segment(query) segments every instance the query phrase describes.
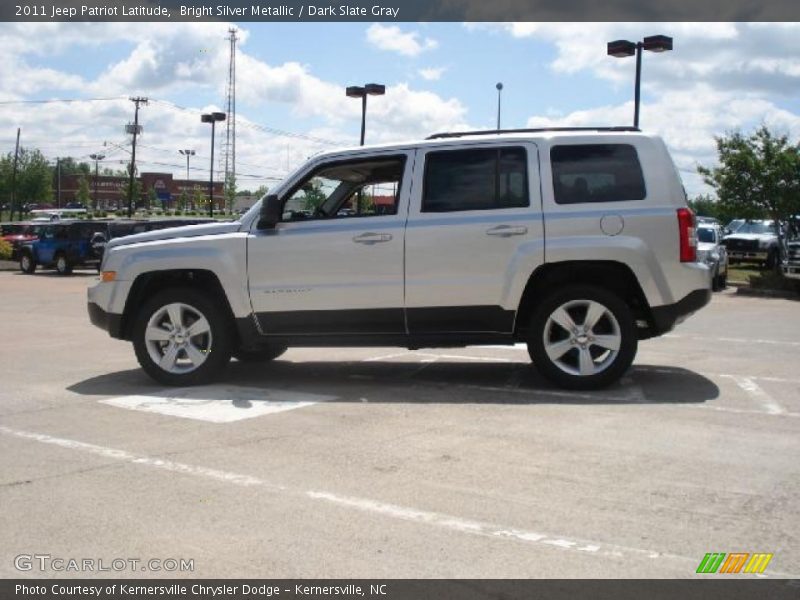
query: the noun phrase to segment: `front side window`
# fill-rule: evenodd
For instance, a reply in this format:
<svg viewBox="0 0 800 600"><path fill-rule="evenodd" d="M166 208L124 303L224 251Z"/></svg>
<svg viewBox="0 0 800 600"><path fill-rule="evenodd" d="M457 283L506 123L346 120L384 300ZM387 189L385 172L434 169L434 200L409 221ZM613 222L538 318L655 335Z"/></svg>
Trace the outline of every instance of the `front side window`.
<svg viewBox="0 0 800 600"><path fill-rule="evenodd" d="M553 147L550 152L553 175L554 193L556 204L566 204L643 200L646 195L645 185L642 170L635 148L628 144L588 144L584 145L561 145Z"/></svg>
<svg viewBox="0 0 800 600"><path fill-rule="evenodd" d="M399 196L405 162L405 156L377 158L355 162L345 162L322 166L296 188L285 201L283 211L283 221L296 221L312 219L322 219L393 215L397 213Z"/></svg>
<svg viewBox="0 0 800 600"><path fill-rule="evenodd" d="M529 207L526 152L522 147L509 147L429 152L426 158L424 190L421 212L444 212Z"/></svg>

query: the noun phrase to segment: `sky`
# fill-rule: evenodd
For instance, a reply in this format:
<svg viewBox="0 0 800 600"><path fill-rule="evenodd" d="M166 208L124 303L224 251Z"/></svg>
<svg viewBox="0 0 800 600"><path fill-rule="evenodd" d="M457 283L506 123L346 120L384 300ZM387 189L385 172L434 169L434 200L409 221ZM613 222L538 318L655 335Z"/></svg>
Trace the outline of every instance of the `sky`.
<svg viewBox="0 0 800 600"><path fill-rule="evenodd" d="M674 52L643 55L641 128L665 138L690 196L711 192L696 172L697 165L715 165L715 137L737 130L748 133L763 123L797 141L800 135L800 23L373 23L1 23L0 31L0 152L13 152L17 126L22 128L21 145L41 149L49 159L67 155L85 161L92 152L108 155L103 166L121 170L129 159L130 139L123 126L134 119L131 96L147 96L151 102L139 110L143 133L137 146L137 168L185 176L185 160L178 149L193 149L192 178L208 178L210 129L199 121L201 112L224 110L229 58L228 27L236 26L240 39L237 50L237 182L240 190L271 186L316 152L358 144L361 101L345 97L345 86L384 83L387 95L368 99L367 144L411 140L448 130L495 128L498 82L502 82L502 127L632 125L635 60L607 57L606 42L662 34L674 37ZM219 124L215 157L219 158L225 127Z"/></svg>

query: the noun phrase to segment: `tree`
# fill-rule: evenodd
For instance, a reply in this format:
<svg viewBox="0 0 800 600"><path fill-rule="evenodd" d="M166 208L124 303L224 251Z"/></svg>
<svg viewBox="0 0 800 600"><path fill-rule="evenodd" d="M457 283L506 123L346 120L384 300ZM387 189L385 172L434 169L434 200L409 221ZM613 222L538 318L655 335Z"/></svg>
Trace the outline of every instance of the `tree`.
<svg viewBox="0 0 800 600"><path fill-rule="evenodd" d="M229 174L226 178L224 184L224 194L227 212L232 213L236 195L236 179L233 174Z"/></svg>
<svg viewBox="0 0 800 600"><path fill-rule="evenodd" d="M28 203L36 203L49 202L52 196L52 176L53 172L46 159L38 149L20 148L16 184L16 203L18 208ZM10 199L14 154L10 153L0 160L0 197Z"/></svg>
<svg viewBox="0 0 800 600"><path fill-rule="evenodd" d="M141 201L142 187L138 178L133 178L132 195L131 194L131 186L126 182L124 189L125 208L127 209L128 202L130 202L134 211L136 209L137 205Z"/></svg>
<svg viewBox="0 0 800 600"><path fill-rule="evenodd" d="M303 187L304 194L304 209L314 213L323 204L327 197L325 193L321 189L321 183L318 179L313 179Z"/></svg>
<svg viewBox="0 0 800 600"><path fill-rule="evenodd" d="M82 174L79 179L78 186L78 190L76 196L76 201L84 205L82 206L89 207L90 205L90 193L88 180L86 176Z"/></svg>
<svg viewBox="0 0 800 600"><path fill-rule="evenodd" d="M702 216L706 216L715 218L724 225L737 217L737 212L729 207L720 202L712 196L708 195L700 195L688 201L690 207L694 211L696 215Z"/></svg>
<svg viewBox="0 0 800 600"><path fill-rule="evenodd" d="M192 200L195 210L201 211L205 210L207 205L208 199L207 193L201 189L203 188L195 187L193 191L193 195Z"/></svg>
<svg viewBox="0 0 800 600"><path fill-rule="evenodd" d="M186 211L189 201L189 195L184 187L178 197L177 203L177 207L179 211Z"/></svg>
<svg viewBox="0 0 800 600"><path fill-rule="evenodd" d="M788 222L791 217L800 213L800 146L790 143L786 135L774 135L766 126L762 126L747 138L738 132L716 138L719 166L713 168L699 167L698 171L703 177L706 183L714 187L722 206L735 212L738 218L758 219L766 216L780 222ZM783 246L779 229L779 249Z"/></svg>

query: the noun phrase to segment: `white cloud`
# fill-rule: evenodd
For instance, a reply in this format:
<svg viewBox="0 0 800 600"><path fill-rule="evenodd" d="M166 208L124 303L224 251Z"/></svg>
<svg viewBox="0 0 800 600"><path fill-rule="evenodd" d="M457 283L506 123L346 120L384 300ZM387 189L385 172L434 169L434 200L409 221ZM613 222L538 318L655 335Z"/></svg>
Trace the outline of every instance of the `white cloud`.
<svg viewBox="0 0 800 600"><path fill-rule="evenodd" d="M445 66L436 68L432 67L430 68L424 68L418 70L418 74L424 79L430 81L434 81L439 80L446 70Z"/></svg>
<svg viewBox="0 0 800 600"><path fill-rule="evenodd" d="M438 42L431 38L421 39L421 36L416 32L403 32L399 27L394 25L386 26L376 23L367 28L366 35L368 42L382 50L396 52L402 55L414 57L425 51L434 49L438 46Z"/></svg>
<svg viewBox="0 0 800 600"><path fill-rule="evenodd" d="M714 136L740 129L751 129L763 123L776 131L789 133L795 140L800 134L800 117L778 107L768 100L752 95L744 97L735 92L721 92L701 83L690 90L677 90L667 92L656 100L642 103L640 120L643 130L663 137L680 171L690 195L710 192L696 172L698 164L710 166L716 163L716 148ZM630 123L633 115L633 100L619 105L602 106L563 114L529 117L527 127L578 126L611 126Z"/></svg>

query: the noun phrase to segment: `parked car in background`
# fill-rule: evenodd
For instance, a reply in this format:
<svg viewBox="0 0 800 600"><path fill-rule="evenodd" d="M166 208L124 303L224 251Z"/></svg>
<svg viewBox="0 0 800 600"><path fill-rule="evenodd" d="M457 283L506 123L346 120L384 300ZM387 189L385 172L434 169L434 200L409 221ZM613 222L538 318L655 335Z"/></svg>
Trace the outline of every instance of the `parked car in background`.
<svg viewBox="0 0 800 600"><path fill-rule="evenodd" d="M12 245L12 251L11 260L17 260L19 256L19 248L25 243L38 238L42 225L29 222L17 222L13 223L8 223L0 224L0 238Z"/></svg>
<svg viewBox="0 0 800 600"><path fill-rule="evenodd" d="M108 223L103 221L61 221L43 225L37 238L26 242L21 245L19 251L19 263L21 272L29 274L33 273L39 265L44 268L55 268L60 275L69 275L76 266L98 266L101 258L95 254L90 241L95 232L106 230Z"/></svg>
<svg viewBox="0 0 800 600"><path fill-rule="evenodd" d="M733 219L724 227L726 235L729 235L738 231L739 227L740 227L747 221L744 219Z"/></svg>
<svg viewBox="0 0 800 600"><path fill-rule="evenodd" d="M783 275L788 278L800 280L800 239L794 239L787 242L786 257L782 265Z"/></svg>
<svg viewBox="0 0 800 600"><path fill-rule="evenodd" d="M723 242L727 250L729 260L732 265L741 262L750 262L759 263L767 268L774 268L778 265L778 261L780 256L778 234L778 226L774 220L754 220L744 222L735 232L725 237Z"/></svg>
<svg viewBox="0 0 800 600"><path fill-rule="evenodd" d="M723 235L721 226L715 222L704 221L698 223L697 231L698 241L698 260L707 264L711 272L712 290L717 291L724 289L727 283L728 267L728 258L726 248L722 243Z"/></svg>
<svg viewBox="0 0 800 600"><path fill-rule="evenodd" d="M175 227L205 223L215 221L208 218L165 218L163 219L139 220L130 219L109 221L105 230L99 230L94 233L90 241L95 254L101 261L107 243L113 239L130 235Z"/></svg>

